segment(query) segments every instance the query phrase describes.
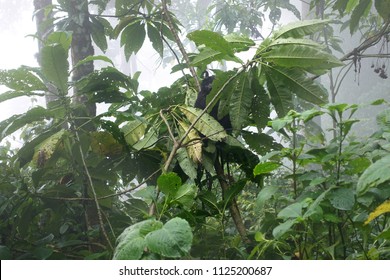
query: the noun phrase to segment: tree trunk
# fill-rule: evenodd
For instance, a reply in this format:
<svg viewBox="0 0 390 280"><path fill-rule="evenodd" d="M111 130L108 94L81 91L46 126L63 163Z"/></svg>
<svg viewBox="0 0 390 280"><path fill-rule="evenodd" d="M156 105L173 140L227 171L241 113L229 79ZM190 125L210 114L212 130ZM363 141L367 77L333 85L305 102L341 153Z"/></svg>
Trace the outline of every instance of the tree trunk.
<svg viewBox="0 0 390 280"><path fill-rule="evenodd" d="M92 44L90 25L89 19L88 0L69 0L69 9L68 13L71 20L70 26L73 33L72 36L72 42L71 49L72 63L73 69L77 63L89 56L94 55L94 50ZM77 104L83 104L87 107L85 109L86 117L94 117L96 114L96 104L88 102L87 96L78 93L77 88L74 88L74 96L73 101ZM74 69L72 79L75 82L88 75L94 71L94 66L92 61L84 64Z"/></svg>

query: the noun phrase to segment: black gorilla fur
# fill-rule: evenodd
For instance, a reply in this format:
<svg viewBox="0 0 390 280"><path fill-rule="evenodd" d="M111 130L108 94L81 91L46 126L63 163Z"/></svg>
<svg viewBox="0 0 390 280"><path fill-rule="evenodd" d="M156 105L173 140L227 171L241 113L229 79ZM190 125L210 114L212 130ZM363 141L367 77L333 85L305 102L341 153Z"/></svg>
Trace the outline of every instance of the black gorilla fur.
<svg viewBox="0 0 390 280"><path fill-rule="evenodd" d="M201 90L198 94L194 107L201 109L204 109L206 106L206 99L207 95L211 92L212 88L212 84L215 78L215 76L209 76L208 72L207 71L203 73L204 78L201 84ZM214 106L211 111L210 115L214 118L223 126L225 130L230 131L232 130L232 126L231 124L229 115L227 115L220 119L218 119L218 114L219 100Z"/></svg>

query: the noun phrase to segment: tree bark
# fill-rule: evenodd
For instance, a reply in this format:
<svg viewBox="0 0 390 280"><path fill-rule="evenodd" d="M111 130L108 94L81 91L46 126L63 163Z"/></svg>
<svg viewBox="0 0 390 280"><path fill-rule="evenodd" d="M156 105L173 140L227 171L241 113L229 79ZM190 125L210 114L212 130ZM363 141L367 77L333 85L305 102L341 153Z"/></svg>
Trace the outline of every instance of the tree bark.
<svg viewBox="0 0 390 280"><path fill-rule="evenodd" d="M72 37L71 52L73 71L72 81L76 82L82 78L90 74L94 71L94 66L92 61L83 64L75 68L76 64L87 57L94 55L94 50L92 44L90 25L89 17L88 2L87 0L69 0L70 6L68 13L71 20L70 26L72 33ZM88 102L87 96L80 94L76 88L74 88L74 94L73 101L77 104L84 104L86 107L86 117L94 117L96 114L96 104Z"/></svg>

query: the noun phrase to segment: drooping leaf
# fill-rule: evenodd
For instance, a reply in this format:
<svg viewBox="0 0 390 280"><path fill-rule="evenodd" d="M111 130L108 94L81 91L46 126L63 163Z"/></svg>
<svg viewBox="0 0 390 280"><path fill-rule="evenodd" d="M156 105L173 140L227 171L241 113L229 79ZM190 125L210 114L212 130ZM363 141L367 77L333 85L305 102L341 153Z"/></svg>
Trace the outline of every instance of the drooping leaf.
<svg viewBox="0 0 390 280"><path fill-rule="evenodd" d="M184 172L189 178L194 179L197 177L197 172L195 163L190 157L187 149L181 148L180 150L179 148L177 155L179 164L181 168Z"/></svg>
<svg viewBox="0 0 390 280"><path fill-rule="evenodd" d="M282 149L282 145L276 142L274 138L271 136L267 134L261 133L253 133L245 131L243 131L242 136L244 137L246 144L248 144L250 149L256 152L257 154L262 155L272 150L280 150Z"/></svg>
<svg viewBox="0 0 390 280"><path fill-rule="evenodd" d="M95 131L91 133L92 138L91 143L91 149L94 153L106 156L111 156L118 155L122 154L124 146L118 142L111 134L105 131Z"/></svg>
<svg viewBox="0 0 390 280"><path fill-rule="evenodd" d="M317 213L317 208L320 207L320 203L324 200L327 194L335 188L333 187L330 188L320 194L309 206L304 214L303 218L308 218Z"/></svg>
<svg viewBox="0 0 390 280"><path fill-rule="evenodd" d="M42 93L33 92L29 93L24 91L8 91L1 94L0 95L0 103L14 98L21 97L39 96L43 96L46 94Z"/></svg>
<svg viewBox="0 0 390 280"><path fill-rule="evenodd" d="M221 141L227 136L226 132L219 122L209 115L210 114L204 113L200 118L195 124L195 128L201 133L210 139L214 141ZM191 124L201 115L202 110L200 109L187 106L179 106L180 111L184 114Z"/></svg>
<svg viewBox="0 0 390 280"><path fill-rule="evenodd" d="M170 220L160 229L153 231L146 235L145 240L148 248L153 252L169 258L178 258L184 256L189 253L190 248L191 249L193 234L192 236L191 228L186 220L177 217Z"/></svg>
<svg viewBox="0 0 390 280"><path fill-rule="evenodd" d="M121 46L124 46L124 50L126 59L128 61L131 55L136 53L139 51L143 44L146 36L146 33L144 24L139 21L134 21L123 30L121 37Z"/></svg>
<svg viewBox="0 0 390 280"><path fill-rule="evenodd" d="M276 76L271 69L271 71L265 71L266 75L267 83L267 88L270 94L271 100L270 100L276 111L279 117L285 116L293 107L292 100L292 93L290 88L285 85L281 79L279 79L276 72Z"/></svg>
<svg viewBox="0 0 390 280"><path fill-rule="evenodd" d="M338 10L341 15L343 15L344 12L346 8L349 1L350 0L336 0L336 1L332 8L334 9L332 10Z"/></svg>
<svg viewBox="0 0 390 280"><path fill-rule="evenodd" d="M248 119L248 115L249 115L252 103L252 99L253 95L250 86L250 81L247 73L242 73L238 79L238 81L235 90L232 95L230 99L230 104L229 109L230 118L232 125L234 131L240 131L242 127Z"/></svg>
<svg viewBox="0 0 390 280"><path fill-rule="evenodd" d="M363 15L367 13L370 9L372 4L372 0L359 0L359 4L357 6L353 11L351 16L350 25L350 31L351 35L355 33L358 28L359 24L360 21Z"/></svg>
<svg viewBox="0 0 390 280"><path fill-rule="evenodd" d="M298 69L293 68L289 69L278 67L268 66L264 67L267 77L267 82L272 80L272 83L275 87L281 98L278 103L286 102L286 90L283 90L283 87L287 87L295 94L300 98L304 100L318 105L323 104L327 102L327 93L325 88L306 76L303 72ZM271 98L275 98L272 92L271 94Z"/></svg>
<svg viewBox="0 0 390 280"><path fill-rule="evenodd" d="M99 48L102 52L106 52L106 51L108 47L106 35L105 28L101 21L102 19L98 20L100 19L96 17L90 17L90 21L89 25L91 30L91 35L94 42Z"/></svg>
<svg viewBox="0 0 390 280"><path fill-rule="evenodd" d="M376 118L376 122L379 127L385 131L389 132L390 130L390 109L385 109L378 114Z"/></svg>
<svg viewBox="0 0 390 280"><path fill-rule="evenodd" d="M390 1L388 0L375 0L375 7L378 13L383 19L385 22L389 20L390 16Z"/></svg>
<svg viewBox="0 0 390 280"><path fill-rule="evenodd" d="M191 129L191 130L187 135L185 140L183 144L186 148L189 158L195 163L203 162L202 161L202 143L200 135L199 135L195 129ZM182 135L189 129L189 125L185 122L179 121L178 123L180 126Z"/></svg>
<svg viewBox="0 0 390 280"><path fill-rule="evenodd" d="M42 71L46 78L59 90L61 95L66 95L68 91L68 69L69 71L68 55L66 51L61 44L55 44L53 45L48 45L43 47L41 51L41 63Z"/></svg>
<svg viewBox="0 0 390 280"><path fill-rule="evenodd" d="M151 42L153 47L160 56L161 57L163 57L163 43L162 38L160 32L156 27L151 24L148 24L147 27L147 31L148 37Z"/></svg>
<svg viewBox="0 0 390 280"><path fill-rule="evenodd" d="M358 181L357 188L357 194L362 195L367 192L371 188L377 186L382 183L390 180L390 156L386 156L381 159L377 161L367 168L360 177Z"/></svg>
<svg viewBox="0 0 390 280"><path fill-rule="evenodd" d="M51 117L52 116L49 110L39 106L38 106L31 109L25 113L19 115L15 115L1 122L0 123L0 142L5 137L11 134L28 124L43 120Z"/></svg>
<svg viewBox="0 0 390 280"><path fill-rule="evenodd" d="M22 92L26 93L26 95L31 94L37 94L36 91L45 91L46 87L42 81L28 69L25 67L21 67L17 69L5 70L0 70L0 85L4 85L10 89L15 90L8 93L4 93L0 95L0 102L16 97L20 96L19 94Z"/></svg>
<svg viewBox="0 0 390 280"><path fill-rule="evenodd" d="M247 181L246 179L242 179L244 180L240 180L231 185L228 190L224 193L224 207L226 210L226 208L233 200L238 194L240 194L246 185Z"/></svg>

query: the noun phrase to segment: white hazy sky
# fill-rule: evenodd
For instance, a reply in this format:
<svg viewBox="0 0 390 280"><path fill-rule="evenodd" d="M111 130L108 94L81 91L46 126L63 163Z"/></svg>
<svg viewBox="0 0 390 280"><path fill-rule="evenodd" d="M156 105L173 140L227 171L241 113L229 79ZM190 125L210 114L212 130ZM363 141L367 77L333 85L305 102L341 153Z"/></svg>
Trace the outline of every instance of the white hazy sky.
<svg viewBox="0 0 390 280"><path fill-rule="evenodd" d="M33 9L32 0L28 10L25 10L21 13L15 14L15 22L17 23L12 24L12 28L7 28L7 23L0 19L0 38L2 38L2 42L0 45L0 69L12 69L17 68L21 65L36 66L37 64L34 55L37 50L37 44L33 37L27 36L36 32L35 24L32 19ZM0 103L0 121L5 119L15 114L24 112L31 104L30 98L19 98L16 100L12 100ZM5 88L0 86L0 93L4 92Z"/></svg>

